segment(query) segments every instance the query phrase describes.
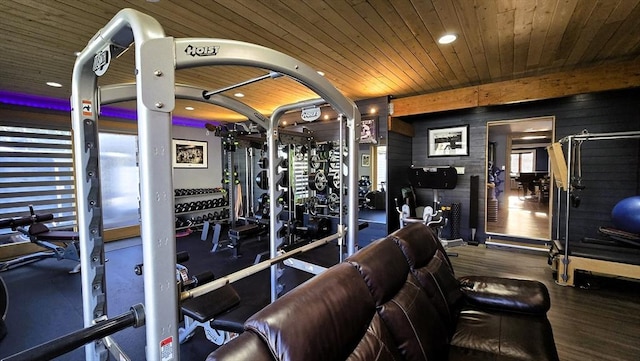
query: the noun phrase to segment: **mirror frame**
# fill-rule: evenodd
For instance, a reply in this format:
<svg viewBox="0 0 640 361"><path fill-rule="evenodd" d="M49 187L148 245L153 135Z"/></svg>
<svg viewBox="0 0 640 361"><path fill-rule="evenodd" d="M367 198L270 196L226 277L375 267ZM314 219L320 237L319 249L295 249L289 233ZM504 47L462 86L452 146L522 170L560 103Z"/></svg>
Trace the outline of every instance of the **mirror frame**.
<svg viewBox="0 0 640 361"><path fill-rule="evenodd" d="M553 209L555 183L550 182L550 186L548 208L548 229L547 238L540 238L506 233L490 232L488 229L488 214L487 210L488 204L488 189L486 185L484 188L484 230L487 238L496 237L503 237L511 239L518 239L534 241L544 241L549 242L552 240L553 228ZM485 154L485 184L488 182L486 170L488 169L489 157L489 144L490 140L489 136L491 127L502 125L521 124L535 121L539 122L544 121L551 121L551 138L550 145L555 139L555 131L556 119L554 115L536 117L488 121L486 122ZM510 157L506 155L505 162L505 185L510 187ZM508 132L507 139L506 149L512 149L512 137L513 132ZM553 176L551 167L549 165L549 175L552 179ZM494 148L494 152L498 151Z"/></svg>

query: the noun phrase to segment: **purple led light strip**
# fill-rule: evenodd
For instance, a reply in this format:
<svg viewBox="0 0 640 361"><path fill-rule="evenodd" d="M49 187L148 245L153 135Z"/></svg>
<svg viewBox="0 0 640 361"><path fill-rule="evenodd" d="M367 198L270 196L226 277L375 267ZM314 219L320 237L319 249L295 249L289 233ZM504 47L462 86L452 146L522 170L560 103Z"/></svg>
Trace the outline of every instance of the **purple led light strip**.
<svg viewBox="0 0 640 361"><path fill-rule="evenodd" d="M18 93L0 90L0 103L42 109L70 112L71 108L68 100ZM103 106L101 109L101 116L133 120L137 120L137 114L135 110L124 109L111 106ZM182 126L198 128L203 128L205 123L210 123L218 126L220 122L201 120L192 118L172 116L172 124L178 126Z"/></svg>

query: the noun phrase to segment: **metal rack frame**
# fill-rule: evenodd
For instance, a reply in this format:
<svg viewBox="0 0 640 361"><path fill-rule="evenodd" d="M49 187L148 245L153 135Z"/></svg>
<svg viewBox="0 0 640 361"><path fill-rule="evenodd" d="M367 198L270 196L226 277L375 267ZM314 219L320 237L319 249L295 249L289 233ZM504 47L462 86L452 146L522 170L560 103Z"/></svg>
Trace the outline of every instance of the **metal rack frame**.
<svg viewBox="0 0 640 361"><path fill-rule="evenodd" d="M143 261L147 270L144 274L146 333L146 359L152 361L179 360L178 333L178 294L175 285L175 235L171 154L171 113L174 108L176 95L175 70L200 66L239 65L267 69L290 77L312 90L348 120L350 150L349 169L358 169L357 127L359 126L360 114L355 103L345 97L323 77L310 67L287 55L258 45L222 39L189 38L177 39L166 37L163 28L154 18L132 9L124 9L117 13L89 42L77 58L74 66L71 103L74 147L75 180L82 269L82 290L85 327L90 327L95 321L107 315L105 265L99 165L98 122L99 92L97 86L97 77L105 73L113 58L133 44L135 48L135 92L137 104L139 147L141 234L143 250ZM353 253L357 242L357 173L350 171L348 183L349 224L354 226L348 228L348 254ZM107 347L101 342L92 342L85 346L87 360L107 360ZM273 116L267 128L272 139L277 132L277 117ZM103 89L102 98L107 98L108 91ZM264 119L256 119L266 125Z"/></svg>

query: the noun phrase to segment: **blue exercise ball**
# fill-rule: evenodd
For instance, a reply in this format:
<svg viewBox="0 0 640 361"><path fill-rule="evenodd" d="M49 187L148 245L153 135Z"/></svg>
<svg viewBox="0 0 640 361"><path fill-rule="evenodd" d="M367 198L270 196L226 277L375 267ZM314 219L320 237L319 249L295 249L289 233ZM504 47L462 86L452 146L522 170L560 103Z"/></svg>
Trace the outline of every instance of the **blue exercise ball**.
<svg viewBox="0 0 640 361"><path fill-rule="evenodd" d="M626 198L618 202L614 207L611 214L613 224L620 230L632 233L640 234L640 196L635 196Z"/></svg>

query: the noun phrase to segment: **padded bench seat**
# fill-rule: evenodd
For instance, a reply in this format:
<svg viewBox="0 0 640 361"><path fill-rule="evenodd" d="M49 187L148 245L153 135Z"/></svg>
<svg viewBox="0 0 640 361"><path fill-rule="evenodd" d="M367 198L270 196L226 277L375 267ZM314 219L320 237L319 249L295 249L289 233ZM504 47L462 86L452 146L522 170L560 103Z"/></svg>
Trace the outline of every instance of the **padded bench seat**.
<svg viewBox="0 0 640 361"><path fill-rule="evenodd" d="M227 284L221 288L197 297L186 300L182 303L181 308L183 314L199 322L203 323L213 319L219 315L232 309L240 303L240 297L236 291L231 285Z"/></svg>

